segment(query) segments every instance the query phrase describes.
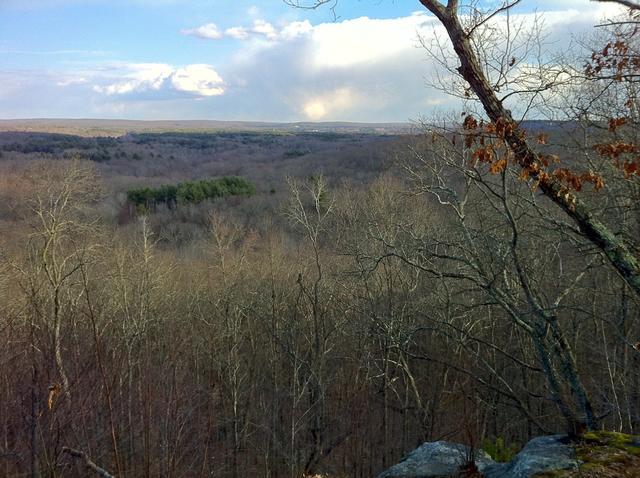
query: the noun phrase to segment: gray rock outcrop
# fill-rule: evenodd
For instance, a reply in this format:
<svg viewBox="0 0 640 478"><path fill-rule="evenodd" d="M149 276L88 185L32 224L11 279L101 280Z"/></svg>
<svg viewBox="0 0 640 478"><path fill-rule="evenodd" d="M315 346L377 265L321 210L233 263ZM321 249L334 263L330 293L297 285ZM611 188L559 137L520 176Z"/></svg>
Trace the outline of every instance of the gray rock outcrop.
<svg viewBox="0 0 640 478"><path fill-rule="evenodd" d="M461 467L468 463L471 456L471 449L465 445L441 441L425 443L405 456L401 461L378 476L378 478L439 478L457 476ZM475 463L479 471L483 471L494 462L487 453L481 450L475 450Z"/></svg>
<svg viewBox="0 0 640 478"><path fill-rule="evenodd" d="M575 456L574 450L570 447L566 435L554 435L534 438L508 463L496 463L482 450L474 452L474 461L477 468L485 478L531 478L534 474L546 471L577 468L579 463ZM470 461L471 451L469 447L459 444L442 441L425 443L407 455L397 464L380 474L377 478L451 478L460 476L461 467Z"/></svg>
<svg viewBox="0 0 640 478"><path fill-rule="evenodd" d="M534 438L517 454L511 462L503 464L495 464L488 467L484 472L485 478L529 478L537 473L554 470L561 470L577 468L579 464L572 447L568 445L568 438L564 435L554 435Z"/></svg>

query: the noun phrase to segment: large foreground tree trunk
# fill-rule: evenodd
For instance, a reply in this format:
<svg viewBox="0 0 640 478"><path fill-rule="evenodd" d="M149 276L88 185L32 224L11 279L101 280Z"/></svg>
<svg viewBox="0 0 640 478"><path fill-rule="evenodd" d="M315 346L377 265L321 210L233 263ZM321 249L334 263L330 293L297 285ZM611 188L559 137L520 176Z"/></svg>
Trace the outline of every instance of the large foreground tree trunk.
<svg viewBox="0 0 640 478"><path fill-rule="evenodd" d="M459 72L468 83L482 104L487 115L491 121L508 125L504 130L504 140L514 155L516 161L534 179L539 182L540 190L550 199L559 206L575 221L583 235L600 249L618 272L635 292L640 297L640 265L637 258L614 232L594 216L587 206L574 194L568 192L562 183L553 176L539 173L545 170L540 157L527 142L522 130L515 122L510 111L506 109L494 91L482 69L478 58L471 44L469 35L460 22L457 12L459 4L458 0L449 0L446 6L435 0L420 0L421 4L436 16L446 29L460 63Z"/></svg>

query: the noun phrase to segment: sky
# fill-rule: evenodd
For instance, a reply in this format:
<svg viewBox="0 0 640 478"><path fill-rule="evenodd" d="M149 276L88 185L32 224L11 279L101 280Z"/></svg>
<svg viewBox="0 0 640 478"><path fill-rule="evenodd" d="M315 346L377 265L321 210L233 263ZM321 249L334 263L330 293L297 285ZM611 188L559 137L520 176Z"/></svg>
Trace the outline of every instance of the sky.
<svg viewBox="0 0 640 478"><path fill-rule="evenodd" d="M457 107L458 101L432 85L438 66L420 44L444 33L418 0L339 0L334 8L296 9L279 0L0 0L0 118L97 118L159 120L213 119L217 120L405 122ZM526 24L543 17L547 55L566 49L571 42L583 37L598 22L619 12L615 6L583 0L525 0L511 15ZM486 9L498 0L482 0Z"/></svg>

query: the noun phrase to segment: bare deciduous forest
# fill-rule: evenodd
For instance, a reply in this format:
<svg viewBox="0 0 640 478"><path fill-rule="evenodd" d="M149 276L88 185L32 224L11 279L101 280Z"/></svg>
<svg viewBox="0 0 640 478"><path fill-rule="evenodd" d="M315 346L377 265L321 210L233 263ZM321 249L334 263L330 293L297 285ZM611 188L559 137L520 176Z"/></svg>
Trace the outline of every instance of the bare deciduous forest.
<svg viewBox="0 0 640 478"><path fill-rule="evenodd" d="M85 477L87 464L101 476L234 477L374 477L424 441L451 440L479 447L500 443L518 447L534 436L562 432L574 436L598 428L640 434L640 208L637 83L639 69L637 9L596 29L590 45L562 71L549 58L530 59L540 42L538 26L527 32L494 19L494 12L458 13L458 2L420 1L443 25L454 48L425 43L426 54L442 55L442 66L458 75L459 83L440 86L468 102L465 112L404 128L314 131L228 129L188 131L136 131L110 136L39 126L39 130L0 132L0 476ZM150 203L149 195L133 204L129 192L231 176L242 178L242 194L215 193L189 202L184 194ZM527 107L513 113L504 106L514 94ZM500 14L518 2L504 2Z"/></svg>

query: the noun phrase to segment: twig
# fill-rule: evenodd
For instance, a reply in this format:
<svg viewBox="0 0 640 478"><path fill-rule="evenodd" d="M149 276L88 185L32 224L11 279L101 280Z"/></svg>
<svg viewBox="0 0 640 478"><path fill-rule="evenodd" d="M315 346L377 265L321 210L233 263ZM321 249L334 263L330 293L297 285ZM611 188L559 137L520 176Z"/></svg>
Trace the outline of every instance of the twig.
<svg viewBox="0 0 640 478"><path fill-rule="evenodd" d="M595 1L603 3L616 3L629 8L633 10L637 10L640 9L640 3L638 3L632 0L593 0Z"/></svg>

